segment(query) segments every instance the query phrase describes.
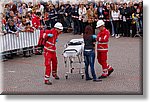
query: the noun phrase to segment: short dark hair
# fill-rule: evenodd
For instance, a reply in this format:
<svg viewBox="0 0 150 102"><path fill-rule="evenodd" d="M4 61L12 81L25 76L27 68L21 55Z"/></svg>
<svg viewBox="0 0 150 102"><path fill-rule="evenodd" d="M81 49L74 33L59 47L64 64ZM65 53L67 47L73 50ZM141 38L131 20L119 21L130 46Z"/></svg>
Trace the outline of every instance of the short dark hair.
<svg viewBox="0 0 150 102"><path fill-rule="evenodd" d="M41 16L41 12L37 12L36 14L37 16Z"/></svg>

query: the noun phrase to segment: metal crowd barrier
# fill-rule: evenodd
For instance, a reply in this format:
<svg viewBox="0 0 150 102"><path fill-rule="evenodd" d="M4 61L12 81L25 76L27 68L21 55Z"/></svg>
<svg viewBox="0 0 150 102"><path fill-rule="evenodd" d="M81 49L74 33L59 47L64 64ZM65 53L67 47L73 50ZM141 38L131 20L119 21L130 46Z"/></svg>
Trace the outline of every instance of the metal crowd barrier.
<svg viewBox="0 0 150 102"><path fill-rule="evenodd" d="M18 37L14 34L9 34L9 33L5 35L0 35L0 54L4 54L4 53L6 54L8 52L12 51L12 52L16 50L19 50L24 48L33 47L33 48L38 45L38 41L40 34L40 30L35 30L34 33L28 32L19 32L19 36Z"/></svg>

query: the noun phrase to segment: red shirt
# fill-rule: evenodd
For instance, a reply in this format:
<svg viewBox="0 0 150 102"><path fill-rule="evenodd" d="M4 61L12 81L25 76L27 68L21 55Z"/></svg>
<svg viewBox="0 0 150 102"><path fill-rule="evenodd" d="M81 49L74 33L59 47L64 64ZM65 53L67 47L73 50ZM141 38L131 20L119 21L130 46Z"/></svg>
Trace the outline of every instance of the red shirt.
<svg viewBox="0 0 150 102"><path fill-rule="evenodd" d="M55 52L56 48L55 43L56 45L56 39L57 39L59 34L58 33L56 29L54 28L50 30L46 30L44 34L43 32L43 37L46 41L44 46L44 50L50 52ZM48 37L48 34L53 34L53 37Z"/></svg>
<svg viewBox="0 0 150 102"><path fill-rule="evenodd" d="M33 28L34 26L37 30L40 26L40 17L33 15L32 18L32 22Z"/></svg>
<svg viewBox="0 0 150 102"><path fill-rule="evenodd" d="M108 51L108 45L110 34L110 32L105 28L104 27L103 31L99 32L97 36L97 43L98 41L97 46L97 50L100 51L104 51L102 52Z"/></svg>

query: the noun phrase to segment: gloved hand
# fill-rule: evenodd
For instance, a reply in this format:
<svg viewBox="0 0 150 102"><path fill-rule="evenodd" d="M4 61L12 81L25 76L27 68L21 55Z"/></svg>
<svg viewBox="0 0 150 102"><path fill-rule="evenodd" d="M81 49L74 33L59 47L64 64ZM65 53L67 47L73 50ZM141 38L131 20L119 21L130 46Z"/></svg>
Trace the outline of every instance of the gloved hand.
<svg viewBox="0 0 150 102"><path fill-rule="evenodd" d="M56 39L56 42L58 42L58 39Z"/></svg>
<svg viewBox="0 0 150 102"><path fill-rule="evenodd" d="M48 37L53 37L53 34L48 34Z"/></svg>
<svg viewBox="0 0 150 102"><path fill-rule="evenodd" d="M96 35L92 35L93 39L96 39L98 37Z"/></svg>

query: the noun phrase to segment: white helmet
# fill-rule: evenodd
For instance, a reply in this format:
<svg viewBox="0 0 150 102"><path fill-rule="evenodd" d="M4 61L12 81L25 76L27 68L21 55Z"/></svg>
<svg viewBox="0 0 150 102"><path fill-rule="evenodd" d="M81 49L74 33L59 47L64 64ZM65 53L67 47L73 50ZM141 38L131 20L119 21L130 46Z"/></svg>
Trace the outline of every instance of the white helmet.
<svg viewBox="0 0 150 102"><path fill-rule="evenodd" d="M98 20L96 28L101 27L99 26L105 25L104 21L102 20Z"/></svg>
<svg viewBox="0 0 150 102"><path fill-rule="evenodd" d="M59 29L62 30L63 30L63 25L59 22L57 22L54 26L54 27Z"/></svg>

